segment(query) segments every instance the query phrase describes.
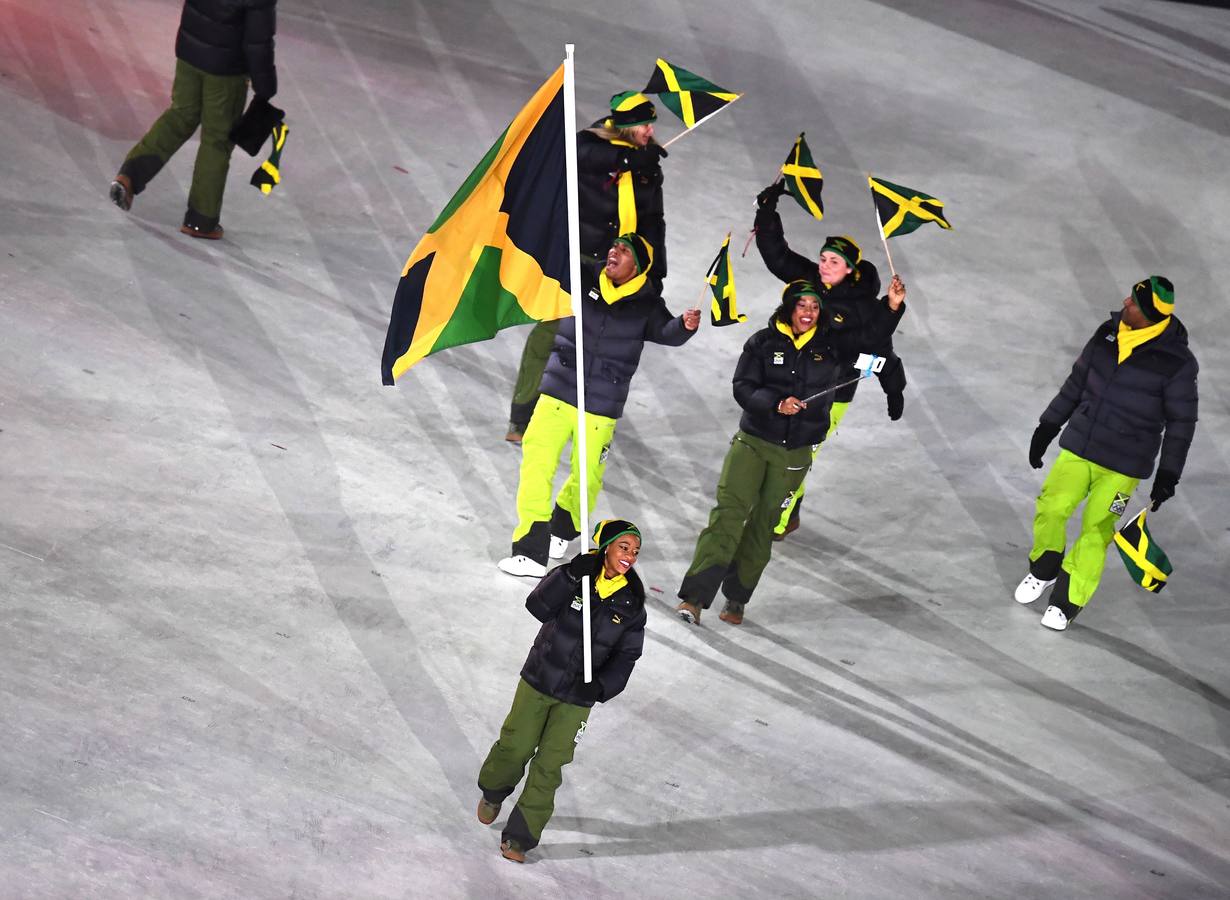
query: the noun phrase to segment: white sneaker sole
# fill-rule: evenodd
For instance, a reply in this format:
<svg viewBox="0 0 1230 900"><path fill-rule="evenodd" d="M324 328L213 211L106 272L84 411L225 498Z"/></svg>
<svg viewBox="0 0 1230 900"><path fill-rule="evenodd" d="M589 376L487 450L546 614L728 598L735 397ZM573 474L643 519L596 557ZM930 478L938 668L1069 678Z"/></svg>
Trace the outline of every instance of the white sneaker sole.
<svg viewBox="0 0 1230 900"><path fill-rule="evenodd" d="M543 577L547 571L547 567L524 556L512 556L500 560L497 565L500 570L508 574L519 577Z"/></svg>

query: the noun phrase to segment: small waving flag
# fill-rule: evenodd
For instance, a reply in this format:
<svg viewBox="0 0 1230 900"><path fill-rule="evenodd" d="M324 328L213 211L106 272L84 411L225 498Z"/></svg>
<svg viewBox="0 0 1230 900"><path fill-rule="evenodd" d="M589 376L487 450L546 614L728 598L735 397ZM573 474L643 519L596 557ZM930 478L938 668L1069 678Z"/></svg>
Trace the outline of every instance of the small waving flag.
<svg viewBox="0 0 1230 900"><path fill-rule="evenodd" d="M928 194L869 176L869 182L884 238L907 234L929 222L934 222L944 229L952 228L943 213L944 203Z"/></svg>
<svg viewBox="0 0 1230 900"><path fill-rule="evenodd" d="M693 128L702 120L715 113L728 104L739 98L739 93L730 92L687 70L659 58L656 62L656 68L643 92L658 94L663 104L682 120L687 128Z"/></svg>
<svg viewBox="0 0 1230 900"><path fill-rule="evenodd" d="M823 218L823 204L821 198L823 179L821 172L815 163L805 139L805 134L801 132L781 169L787 190L803 209L819 220Z"/></svg>
<svg viewBox="0 0 1230 900"><path fill-rule="evenodd" d="M1114 542L1131 578L1145 590L1155 594L1164 588L1173 569L1165 552L1156 544L1146 525L1147 507L1115 534Z"/></svg>
<svg viewBox="0 0 1230 900"><path fill-rule="evenodd" d="M736 289L732 270L730 266L729 253L730 233L728 232L722 246L707 273L707 280L713 296L711 306L711 323L715 326L723 326L740 323L746 320L747 316L738 313L736 307Z"/></svg>
<svg viewBox="0 0 1230 900"><path fill-rule="evenodd" d="M258 188L266 195L270 194L273 188L280 183L280 161L289 131L288 125L280 122L272 127L272 145L269 158L253 173L249 183Z"/></svg>

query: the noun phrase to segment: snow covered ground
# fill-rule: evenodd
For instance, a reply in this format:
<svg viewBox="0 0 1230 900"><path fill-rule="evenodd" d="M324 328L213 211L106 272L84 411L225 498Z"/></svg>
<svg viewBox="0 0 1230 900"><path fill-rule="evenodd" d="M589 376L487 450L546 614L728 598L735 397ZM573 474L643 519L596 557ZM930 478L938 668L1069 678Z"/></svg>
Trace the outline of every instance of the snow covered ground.
<svg viewBox="0 0 1230 900"><path fill-rule="evenodd" d="M276 58L291 129L280 187L268 198L246 185L254 160L235 154L219 244L179 235L195 143L191 141L125 215L107 203L106 187L125 153L167 103L180 4L172 0L0 0L0 897L920 897L1210 898L1230 895L1230 606L1230 411L1225 237L1230 225L1230 12L1147 0L854 0L839 2L282 1ZM734 263L745 327L708 328L682 350L648 349L617 436L598 513L632 517L646 532L640 570L653 591L646 651L625 694L595 712L531 866L501 860L497 832L474 821L477 769L505 714L536 624L521 606L529 585L494 569L512 531L519 450L502 439L523 331L429 358L392 389L379 385L379 354L397 275L412 246L503 127L560 59L567 41L577 44L579 120L597 118L612 92L642 86L659 55L747 96L673 148L665 164L672 309L690 306L725 232L741 248L754 200L802 129L825 175L823 223L783 205L788 237L809 254L831 233L851 233L884 271L865 179L867 171L943 198L955 230L926 228L892 243L911 306L896 340L910 379L904 419L890 423L878 388L867 385L811 475L802 528L779 546L741 629L709 618L692 629L669 614L738 417L728 380L741 344L775 306L779 287L752 252ZM1100 593L1068 633L1050 633L1010 596L1024 569L1039 473L1025 462L1031 429L1087 337L1139 277L1168 274L1201 367L1201 421L1177 495L1149 523L1177 569L1161 596L1140 592L1112 554Z"/></svg>

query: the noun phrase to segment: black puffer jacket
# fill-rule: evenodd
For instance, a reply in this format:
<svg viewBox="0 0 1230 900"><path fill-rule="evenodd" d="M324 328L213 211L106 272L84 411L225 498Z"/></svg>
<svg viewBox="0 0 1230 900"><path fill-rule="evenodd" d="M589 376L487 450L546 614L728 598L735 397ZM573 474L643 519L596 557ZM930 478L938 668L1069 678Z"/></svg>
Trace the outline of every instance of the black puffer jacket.
<svg viewBox="0 0 1230 900"><path fill-rule="evenodd" d="M604 139L591 128L580 132L577 139L578 175L578 194L580 225L579 239L583 264L586 258L604 260L613 240L621 234L618 210L618 173L629 170L627 159L630 148L617 146ZM654 248L654 280L660 283L667 275L667 263L661 167L655 166L632 173L637 222L636 231L648 239Z"/></svg>
<svg viewBox="0 0 1230 900"><path fill-rule="evenodd" d="M616 419L620 417L646 341L672 346L682 345L696 333L684 327L681 317L673 316L663 302L652 279L647 279L640 291L609 305L600 296L597 277L603 265L582 263L582 279L584 331L586 411ZM541 393L576 405L576 344L575 317L561 319L540 387Z"/></svg>
<svg viewBox="0 0 1230 900"><path fill-rule="evenodd" d="M186 0L176 41L176 57L213 75L249 75L254 95L269 99L277 93L277 77L274 62L275 0Z"/></svg>
<svg viewBox="0 0 1230 900"><path fill-rule="evenodd" d="M1060 438L1060 446L1090 461L1130 477L1149 478L1160 448L1159 468L1181 475L1196 425L1198 401L1197 385L1198 363L1188 347L1187 331L1176 316L1159 336L1135 348L1123 364L1118 364L1118 332L1121 313L1115 312L1098 328L1085 346L1063 385L1040 419L1055 426L1068 425Z"/></svg>
<svg viewBox="0 0 1230 900"><path fill-rule="evenodd" d="M777 328L777 313L770 317L768 326L752 335L745 344L733 377L733 395L744 411L740 423L741 431L790 449L822 443L828 430L830 410L835 394L829 394L808 403L807 408L790 417L776 411L780 401L792 395L801 400L859 375L851 366L861 347L889 339L905 310L904 304L894 313L882 302L869 305L861 328L835 330L828 321L828 313L822 310L821 323L813 337L800 349L796 349L794 342Z"/></svg>
<svg viewBox="0 0 1230 900"><path fill-rule="evenodd" d="M535 689L556 699L581 706L594 705L583 691L583 637L580 580L570 576L567 563L551 570L532 591L526 601L526 608L543 623L521 671L521 677ZM607 598L601 600L590 581L592 676L599 685L597 699L604 703L622 692L642 651L646 618L644 588L634 569L628 571L626 585Z"/></svg>
<svg viewBox="0 0 1230 900"><path fill-rule="evenodd" d="M862 327L872 304L877 302L881 284L876 267L866 259L859 262L856 279L853 273L831 289L819 283L816 261L791 250L785 238L781 220L775 201L758 209L755 221L757 247L767 268L776 277L786 283L801 279L813 283L820 293L822 304L832 315L834 330ZM877 376L886 395L904 392L906 381L902 360L895 354L890 338L879 344L864 346L858 350L886 357L885 366ZM849 402L853 399L858 383L837 392L835 402Z"/></svg>

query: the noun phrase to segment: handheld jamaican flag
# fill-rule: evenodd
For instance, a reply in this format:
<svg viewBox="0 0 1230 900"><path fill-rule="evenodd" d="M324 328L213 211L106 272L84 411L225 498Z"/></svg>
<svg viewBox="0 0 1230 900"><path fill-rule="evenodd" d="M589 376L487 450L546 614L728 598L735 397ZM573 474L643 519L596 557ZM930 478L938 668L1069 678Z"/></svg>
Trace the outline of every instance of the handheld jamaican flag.
<svg viewBox="0 0 1230 900"><path fill-rule="evenodd" d="M1168 557L1152 538L1146 523L1147 507L1116 533L1114 539L1118 551L1132 579L1148 592L1157 593L1164 588L1173 569Z"/></svg>
<svg viewBox="0 0 1230 900"><path fill-rule="evenodd" d="M805 139L805 133L800 133L781 169L787 190L803 209L819 220L823 218L823 206L821 195L823 184L822 174L814 161Z"/></svg>
<svg viewBox="0 0 1230 900"><path fill-rule="evenodd" d="M711 323L715 326L723 326L740 323L746 320L747 316L738 313L736 307L736 290L734 278L729 259L730 234L728 231L722 246L707 273L707 280L712 293L711 312Z"/></svg>
<svg viewBox="0 0 1230 900"><path fill-rule="evenodd" d="M869 183L880 223L883 239L909 233L929 222L934 222L944 229L952 228L943 213L944 203L922 192L869 176Z"/></svg>
<svg viewBox="0 0 1230 900"><path fill-rule="evenodd" d="M737 99L741 95L726 90L691 72L659 58L656 62L656 68L643 92L658 94L663 104L682 120L687 128L693 128L701 121Z"/></svg>
<svg viewBox="0 0 1230 900"><path fill-rule="evenodd" d="M272 126L272 145L269 158L256 169L250 179L250 184L260 189L262 193L266 195L270 194L273 188L280 183L280 160L285 145L289 130L285 123L280 122Z"/></svg>
<svg viewBox="0 0 1230 900"><path fill-rule="evenodd" d="M504 327L570 316L569 247L566 193L563 73L562 64L527 104L482 159L419 242L406 262L396 291L382 359L382 381L389 386L423 357L453 346L490 339Z"/></svg>

